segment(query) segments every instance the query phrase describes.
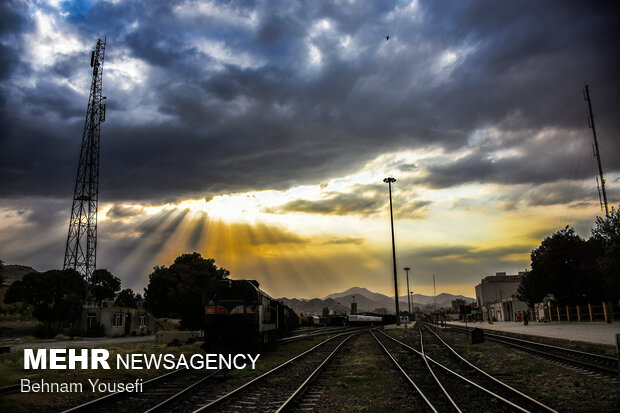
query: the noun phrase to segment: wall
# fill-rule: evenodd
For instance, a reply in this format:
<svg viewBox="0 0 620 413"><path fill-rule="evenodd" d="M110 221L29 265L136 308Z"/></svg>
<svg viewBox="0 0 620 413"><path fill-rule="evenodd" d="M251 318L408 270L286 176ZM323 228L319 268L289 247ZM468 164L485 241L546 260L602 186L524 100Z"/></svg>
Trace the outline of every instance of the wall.
<svg viewBox="0 0 620 413"><path fill-rule="evenodd" d="M123 307L105 307L101 308L84 308L81 315L82 323L83 328L87 329L90 323L97 322L103 325L105 329L105 335L111 337L129 335L144 335L153 333L155 326L155 318L149 313L143 309ZM115 325L115 314L120 314L117 325Z"/></svg>

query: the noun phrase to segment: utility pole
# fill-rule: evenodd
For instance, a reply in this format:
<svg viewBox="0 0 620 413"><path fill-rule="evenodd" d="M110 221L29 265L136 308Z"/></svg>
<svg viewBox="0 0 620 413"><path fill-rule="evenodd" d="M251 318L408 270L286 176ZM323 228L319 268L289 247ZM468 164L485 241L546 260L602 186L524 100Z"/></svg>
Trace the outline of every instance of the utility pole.
<svg viewBox="0 0 620 413"><path fill-rule="evenodd" d="M85 277L90 293L92 275L96 267L97 222L100 136L100 124L105 121L105 105L101 102L106 98L102 96L102 81L104 56L106 41L99 38L95 49L91 54L90 64L93 69L89 100L83 132L79 161L66 246L63 269L73 268Z"/></svg>
<svg viewBox="0 0 620 413"><path fill-rule="evenodd" d="M434 311L437 312L437 308L436 291L435 276L433 273L433 278L434 296ZM438 317L438 315L436 312L436 316Z"/></svg>
<svg viewBox="0 0 620 413"><path fill-rule="evenodd" d="M586 83L584 93L584 98L587 102L589 111L589 115L588 122L589 126L592 130L594 142L593 148L594 150L594 156L596 157L598 166L603 200L601 204L601 210L603 210L603 206L607 218L609 215L608 204L606 191L605 186L605 181L603 173L601 160L597 137L596 133L595 124L592 108L589 89L589 85ZM600 192L599 194L599 202L600 200ZM598 188L598 181L597 186Z"/></svg>
<svg viewBox="0 0 620 413"><path fill-rule="evenodd" d="M409 277L409 270L412 268L408 267L404 267L404 269L406 272L407 278L407 290L408 304L408 308L409 318L411 315L411 303L410 296Z"/></svg>
<svg viewBox="0 0 620 413"><path fill-rule="evenodd" d="M392 245L393 265L394 280L395 292L395 299L396 321L396 325L399 326L400 324L399 301L398 292L398 285L396 264L395 251L394 229L393 218L392 199L391 184L397 180L392 177L388 177L383 180L384 183L388 183L389 191L390 210L391 232Z"/></svg>

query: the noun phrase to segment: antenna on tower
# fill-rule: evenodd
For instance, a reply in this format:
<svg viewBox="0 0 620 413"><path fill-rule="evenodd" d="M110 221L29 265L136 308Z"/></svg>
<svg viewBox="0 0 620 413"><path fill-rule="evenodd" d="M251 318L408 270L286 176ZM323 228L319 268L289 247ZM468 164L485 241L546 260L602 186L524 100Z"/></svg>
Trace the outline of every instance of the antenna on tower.
<svg viewBox="0 0 620 413"><path fill-rule="evenodd" d="M97 220L99 164L100 130L100 125L105 119L105 105L102 105L102 81L104 57L106 42L98 39L95 50L91 54L90 65L93 69L90 93L83 133L72 207L65 253L63 269L73 268L85 277L90 292L92 276L96 266Z"/></svg>
<svg viewBox="0 0 620 413"><path fill-rule="evenodd" d="M592 130L594 142L594 156L596 157L599 171L601 189L599 191L599 199L602 192L602 202L601 209L603 210L604 205L604 211L607 217L609 216L609 213L607 197L605 186L605 181L603 173L598 144L593 113L592 108L589 89L589 85L586 83L584 91L584 99L587 102L589 111L588 125ZM598 178L597 180L597 189L598 187Z"/></svg>
<svg viewBox="0 0 620 413"><path fill-rule="evenodd" d="M596 178L597 188L599 200L601 211L605 210L602 208L604 208L601 191L601 188L600 188L598 176Z"/></svg>

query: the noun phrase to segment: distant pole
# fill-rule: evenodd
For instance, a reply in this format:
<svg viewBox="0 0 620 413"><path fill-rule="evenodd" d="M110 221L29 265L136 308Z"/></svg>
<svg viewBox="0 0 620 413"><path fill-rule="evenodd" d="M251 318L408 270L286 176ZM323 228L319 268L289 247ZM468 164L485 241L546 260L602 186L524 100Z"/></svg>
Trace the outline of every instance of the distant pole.
<svg viewBox="0 0 620 413"><path fill-rule="evenodd" d="M601 188L603 197L604 210L607 218L609 215L608 204L606 191L605 186L605 181L602 168L599 149L595 127L594 117L593 114L588 84L585 85L584 97L587 102L589 111L589 125L592 130L594 142L594 155L597 160L601 184ZM603 210L603 205L601 205L601 209Z"/></svg>
<svg viewBox="0 0 620 413"><path fill-rule="evenodd" d="M434 295L434 309L436 320L436 322L438 318L437 309L436 292L435 278L435 275L433 273L433 277Z"/></svg>
<svg viewBox="0 0 620 413"><path fill-rule="evenodd" d="M396 325L399 327L400 323L399 304L398 289L397 270L396 267L395 248L394 231L393 216L392 201L391 184L397 180L392 177L388 177L383 180L383 182L388 183L389 191L390 211L391 231L393 262L394 283L395 289L395 299L396 321Z"/></svg>
<svg viewBox="0 0 620 413"><path fill-rule="evenodd" d="M408 311L410 317L411 315L411 306L410 295L409 290L410 292L409 281L409 270L412 268L408 267L404 267L405 272L406 270L407 278L407 282L408 300Z"/></svg>
<svg viewBox="0 0 620 413"><path fill-rule="evenodd" d="M434 295L434 309L436 310L437 305L436 296L436 289L435 276L433 273L433 279Z"/></svg>

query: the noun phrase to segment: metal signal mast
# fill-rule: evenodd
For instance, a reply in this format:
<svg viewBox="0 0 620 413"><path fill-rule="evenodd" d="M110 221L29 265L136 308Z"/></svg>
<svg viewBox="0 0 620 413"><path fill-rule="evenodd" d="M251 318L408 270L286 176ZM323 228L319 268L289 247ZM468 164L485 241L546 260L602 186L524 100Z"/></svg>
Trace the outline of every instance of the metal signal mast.
<svg viewBox="0 0 620 413"><path fill-rule="evenodd" d="M587 102L589 111L589 116L588 120L589 126L592 129L594 142L593 148L594 154L597 160L600 178L601 189L599 189L599 200L601 203L601 210L603 210L603 206L605 213L608 218L609 214L607 196L605 186L605 181L602 168L599 149L596 132L592 107L589 90L589 85L586 83L584 93L584 98ZM600 198L602 191L602 201ZM598 178L597 180L597 188L598 186Z"/></svg>
<svg viewBox="0 0 620 413"><path fill-rule="evenodd" d="M102 104L102 100L106 99L102 94L102 81L104 56L106 41L98 40L96 48L91 55L91 66L93 70L89 101L85 121L71 213L63 269L73 268L83 275L90 286L91 278L96 265L97 221L98 195L99 161L100 133L100 124L105 121L105 104Z"/></svg>

